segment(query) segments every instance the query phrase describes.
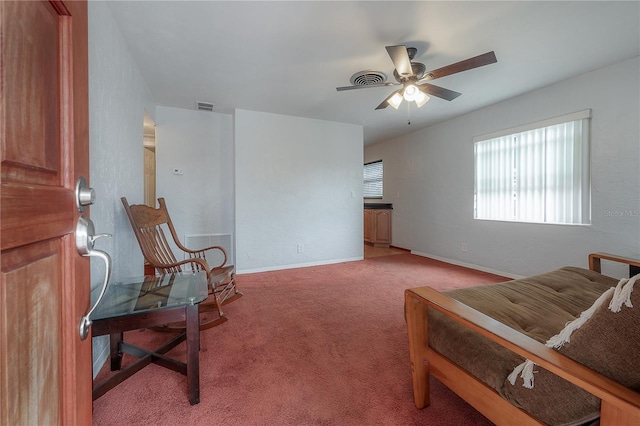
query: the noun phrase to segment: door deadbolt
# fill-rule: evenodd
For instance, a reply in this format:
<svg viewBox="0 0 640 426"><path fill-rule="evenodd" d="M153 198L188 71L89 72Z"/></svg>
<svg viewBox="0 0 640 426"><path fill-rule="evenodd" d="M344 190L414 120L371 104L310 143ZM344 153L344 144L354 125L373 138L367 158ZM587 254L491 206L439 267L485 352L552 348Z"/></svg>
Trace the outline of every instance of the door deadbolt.
<svg viewBox="0 0 640 426"><path fill-rule="evenodd" d="M87 186L86 181L84 177L80 177L77 182L75 191L76 199L76 206L80 212L84 212L86 206L94 204L96 199L95 190L92 188Z"/></svg>

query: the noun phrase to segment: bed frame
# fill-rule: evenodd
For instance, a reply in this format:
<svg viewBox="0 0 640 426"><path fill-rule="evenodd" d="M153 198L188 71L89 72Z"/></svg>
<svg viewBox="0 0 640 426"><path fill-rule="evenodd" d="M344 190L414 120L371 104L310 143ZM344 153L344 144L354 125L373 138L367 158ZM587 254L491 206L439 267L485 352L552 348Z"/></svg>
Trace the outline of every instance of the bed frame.
<svg viewBox="0 0 640 426"><path fill-rule="evenodd" d="M429 376L432 375L497 425L540 425L545 424L504 399L495 391L429 347L428 324L428 308L434 309L493 341L574 384L601 399L600 425L607 426L640 425L640 394L594 371L535 340L510 328L478 311L428 287L405 290L405 310L407 322L413 385L414 401L417 408L422 409L430 404L429 389ZM601 273L601 259L628 264L631 273L640 267L640 260L626 258L604 253L589 254L589 269Z"/></svg>

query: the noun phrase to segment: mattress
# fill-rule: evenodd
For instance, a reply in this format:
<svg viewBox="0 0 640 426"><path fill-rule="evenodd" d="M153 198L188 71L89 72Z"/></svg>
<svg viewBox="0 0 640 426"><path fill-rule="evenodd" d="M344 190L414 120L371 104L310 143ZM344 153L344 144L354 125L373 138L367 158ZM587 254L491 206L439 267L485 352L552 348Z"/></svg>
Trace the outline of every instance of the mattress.
<svg viewBox="0 0 640 426"><path fill-rule="evenodd" d="M565 267L558 270L521 279L501 283L447 291L445 294L544 344L552 336L562 330L566 323L578 317L582 311L588 309L599 296L608 289L617 285L617 280L586 269L571 267ZM429 311L429 346L434 350L450 360L505 397L503 389L506 377L524 360L518 355L461 325L433 309ZM576 390L575 398L584 399L584 392L569 383L570 391ZM548 423L573 424L564 420L556 422L549 419ZM599 404L595 399L591 404ZM530 413L537 417L537 413Z"/></svg>

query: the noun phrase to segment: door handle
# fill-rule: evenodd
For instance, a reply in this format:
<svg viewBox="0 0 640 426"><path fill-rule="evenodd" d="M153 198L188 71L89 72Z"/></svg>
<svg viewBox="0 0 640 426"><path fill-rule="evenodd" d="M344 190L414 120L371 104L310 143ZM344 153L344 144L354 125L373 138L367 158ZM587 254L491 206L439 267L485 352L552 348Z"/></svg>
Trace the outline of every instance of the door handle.
<svg viewBox="0 0 640 426"><path fill-rule="evenodd" d="M94 244L97 239L104 237L111 237L111 234L95 234L95 228L93 222L83 214L78 220L75 236L76 240L76 247L78 251L82 256L91 257L97 257L102 259L105 264L105 276L100 293L95 303L81 320L79 327L79 331L81 340L85 340L88 336L90 327L92 323L90 317L102 299L106 291L109 281L111 273L111 257L105 252L100 250L94 249Z"/></svg>

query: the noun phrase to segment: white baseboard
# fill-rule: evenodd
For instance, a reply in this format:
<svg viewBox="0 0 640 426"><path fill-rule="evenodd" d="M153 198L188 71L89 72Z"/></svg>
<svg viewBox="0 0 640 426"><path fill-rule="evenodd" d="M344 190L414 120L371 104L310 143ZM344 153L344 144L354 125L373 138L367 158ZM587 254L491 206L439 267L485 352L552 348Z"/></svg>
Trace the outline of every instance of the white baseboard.
<svg viewBox="0 0 640 426"><path fill-rule="evenodd" d="M246 274L290 269L324 265L354 261L363 260L363 257L354 257L352 258L338 259L316 262L282 265L271 267L248 269L238 270L237 274ZM451 264L489 273L514 279L524 278L525 276L515 274L497 270L473 264L458 261L412 250L410 250L410 253L416 255L429 258Z"/></svg>
<svg viewBox="0 0 640 426"><path fill-rule="evenodd" d="M496 270L473 264L462 262L455 260L444 258L426 253L417 252L412 250L411 253L420 256L429 258L451 264L468 268L501 276L508 277L514 279L518 279L526 277L524 276L514 274Z"/></svg>
<svg viewBox="0 0 640 426"><path fill-rule="evenodd" d="M324 265L340 263L363 260L363 257L351 257L353 258L335 259L325 261L302 263L276 266L270 267L238 270L236 274L248 274L252 273L265 272L290 269Z"/></svg>

